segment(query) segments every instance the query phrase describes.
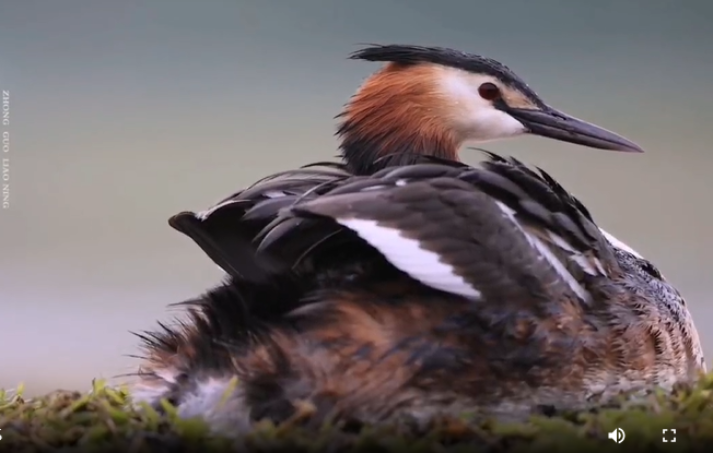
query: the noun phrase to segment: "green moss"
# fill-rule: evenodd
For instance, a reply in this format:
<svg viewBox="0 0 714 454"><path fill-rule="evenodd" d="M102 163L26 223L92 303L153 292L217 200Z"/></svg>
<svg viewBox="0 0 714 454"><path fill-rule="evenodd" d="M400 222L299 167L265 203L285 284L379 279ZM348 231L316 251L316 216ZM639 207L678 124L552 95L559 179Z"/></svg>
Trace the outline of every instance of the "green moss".
<svg viewBox="0 0 714 454"><path fill-rule="evenodd" d="M238 448L229 440L210 436L206 425L200 420L181 420L167 403L165 415L148 408L138 411L126 409L130 398L126 390L110 388L96 381L92 393L58 391L32 400L23 399L21 390L10 393L0 391L0 451L30 452L41 451L85 452L89 451L142 452L223 452L237 449L256 452L300 451L305 452L405 452L472 451L629 452L707 452L712 445L712 377L710 373L694 386L680 387L670 394L656 393L636 403L624 401L584 413L562 414L550 417L534 416L529 422L520 424L502 424L486 421L472 422L466 417L434 421L428 429L419 431L408 424L376 427L349 428L330 426L309 430L300 424L300 418L279 426L260 422ZM617 426L626 432L626 440L619 445L608 439L607 434ZM664 428L677 430L676 443L663 443L661 434Z"/></svg>

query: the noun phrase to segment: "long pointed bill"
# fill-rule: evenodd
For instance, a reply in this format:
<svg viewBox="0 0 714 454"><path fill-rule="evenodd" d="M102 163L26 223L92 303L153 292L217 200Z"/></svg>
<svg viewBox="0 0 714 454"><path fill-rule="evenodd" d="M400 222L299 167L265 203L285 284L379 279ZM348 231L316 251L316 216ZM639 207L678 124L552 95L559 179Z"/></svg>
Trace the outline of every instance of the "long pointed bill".
<svg viewBox="0 0 714 454"><path fill-rule="evenodd" d="M590 123L575 118L552 108L548 108L544 110L507 108L506 112L519 121L527 128L529 133L545 137L599 149L627 152L645 152L640 146L621 136Z"/></svg>

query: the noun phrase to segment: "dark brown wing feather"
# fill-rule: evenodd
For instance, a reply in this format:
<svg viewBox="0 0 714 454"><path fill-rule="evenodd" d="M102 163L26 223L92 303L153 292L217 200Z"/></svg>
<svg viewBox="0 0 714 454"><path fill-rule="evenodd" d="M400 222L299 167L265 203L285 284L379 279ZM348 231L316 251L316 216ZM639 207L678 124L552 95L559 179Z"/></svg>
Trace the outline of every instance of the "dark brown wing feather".
<svg viewBox="0 0 714 454"><path fill-rule="evenodd" d="M233 277L256 282L268 282L278 274L290 272L281 261L266 254L256 255L256 246L253 241L256 235L268 225L281 209L308 195L311 191L332 188L349 175L339 168L327 169L304 168L296 171L282 172L268 177L226 198L202 213L183 212L173 216L169 219L170 226L192 239L216 264Z"/></svg>

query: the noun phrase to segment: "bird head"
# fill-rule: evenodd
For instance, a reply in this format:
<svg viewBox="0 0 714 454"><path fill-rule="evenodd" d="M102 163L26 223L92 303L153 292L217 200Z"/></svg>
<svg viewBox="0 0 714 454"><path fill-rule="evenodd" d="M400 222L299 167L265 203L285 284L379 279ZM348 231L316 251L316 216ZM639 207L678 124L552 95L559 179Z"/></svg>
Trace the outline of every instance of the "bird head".
<svg viewBox="0 0 714 454"><path fill-rule="evenodd" d="M643 152L638 145L615 133L567 114L545 103L518 75L502 64L492 59L445 48L404 45L380 45L364 48L351 55L353 59L387 63L366 80L338 117L343 120L336 133L342 138L343 155L350 165L358 166L371 158L404 152L432 155L456 160L459 146L468 141L483 142L529 134L599 149L627 152Z"/></svg>

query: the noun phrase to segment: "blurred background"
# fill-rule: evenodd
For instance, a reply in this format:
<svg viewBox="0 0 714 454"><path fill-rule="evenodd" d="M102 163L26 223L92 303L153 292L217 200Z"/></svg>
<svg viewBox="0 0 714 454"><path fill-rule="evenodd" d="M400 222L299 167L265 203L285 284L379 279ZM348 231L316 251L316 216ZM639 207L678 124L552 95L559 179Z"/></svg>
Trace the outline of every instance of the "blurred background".
<svg viewBox="0 0 714 454"><path fill-rule="evenodd" d="M0 389L24 382L29 395L62 388L87 390L93 377L111 378L134 370L137 340L132 334L178 315L166 305L198 294L219 281L223 275L192 242L167 226L168 217L182 210L200 210L265 174L336 156L333 117L376 64L345 59L361 43L405 43L446 46L491 56L509 65L552 105L629 137L648 151L641 155L625 155L528 137L487 145L493 151L510 154L546 169L589 206L601 225L655 262L688 299L711 367L712 353L712 112L711 3L704 0L599 0L595 2L564 0L425 0L299 1L73 0L0 0L0 89L9 91L10 149L1 156L9 159L9 206L0 210ZM480 155L464 150L462 158L475 164Z"/></svg>

